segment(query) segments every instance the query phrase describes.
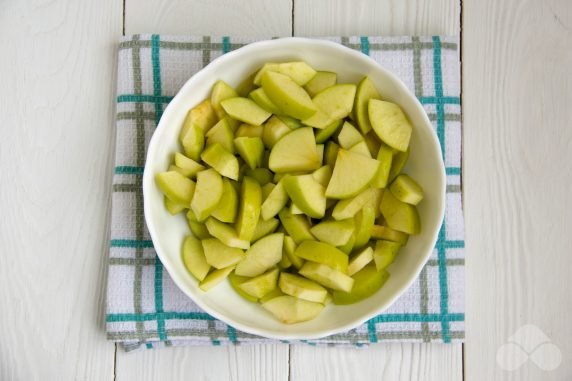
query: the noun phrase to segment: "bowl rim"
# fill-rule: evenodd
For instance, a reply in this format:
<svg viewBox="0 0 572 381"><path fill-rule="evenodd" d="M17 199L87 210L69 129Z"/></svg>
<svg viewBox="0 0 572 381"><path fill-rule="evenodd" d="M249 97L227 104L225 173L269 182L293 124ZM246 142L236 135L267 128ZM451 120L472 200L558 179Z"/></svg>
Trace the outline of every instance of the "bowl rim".
<svg viewBox="0 0 572 381"><path fill-rule="evenodd" d="M426 112L418 99L396 75L383 67L379 63L369 56L333 41L323 39L299 37L283 37L275 39L253 42L217 57L187 80L166 107L148 145L142 183L144 206L144 217L156 253L165 268L178 288L200 308L215 318L243 332L271 339L282 340L292 340L317 339L348 331L361 325L390 307L408 290L418 277L431 255L432 249L428 250L416 268L412 269L410 279L404 284L389 298L371 312L333 329L322 329L312 333L297 334L293 332L287 332L279 333L243 324L228 316L219 313L195 297L182 285L182 281L171 268L171 264L155 244L159 240L153 220L149 217L151 212L149 189L154 185L154 175L148 165L150 156L156 151L155 147L159 141L157 132L166 122L164 116L169 114L178 104L177 100L182 97L188 88L199 82L220 64L257 50L269 45L296 43L309 45L316 44L339 50L355 59L366 61L391 79L400 90L413 100L414 106L420 114L424 124L416 127L429 129L433 146L441 152L442 148L436 132L433 128ZM438 240L439 232L445 215L446 193L446 176L444 159L440 153L438 180L442 189L441 196L441 207L438 214L439 222L439 229L433 234L430 247L434 248Z"/></svg>

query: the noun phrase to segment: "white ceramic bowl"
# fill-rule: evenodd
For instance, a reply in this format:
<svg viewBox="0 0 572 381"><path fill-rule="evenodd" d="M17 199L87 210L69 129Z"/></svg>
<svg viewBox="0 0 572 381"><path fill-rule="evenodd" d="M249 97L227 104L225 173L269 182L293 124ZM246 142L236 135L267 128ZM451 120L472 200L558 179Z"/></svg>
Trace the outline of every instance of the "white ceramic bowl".
<svg viewBox="0 0 572 381"><path fill-rule="evenodd" d="M152 138L149 146L143 180L144 204L145 217L155 249L164 266L180 289L209 314L244 332L276 339L309 339L322 337L352 329L386 309L413 283L432 252L444 214L445 198L445 174L439 141L421 104L397 77L381 67L372 59L361 53L332 42L300 38L285 38L254 43L219 57L198 73L188 80L166 109ZM414 126L411 142L411 154L405 171L418 181L425 191L425 197L419 207L422 225L422 234L411 237L389 270L391 276L387 283L374 295L356 304L345 306L328 305L316 319L307 322L290 325L282 324L258 304L247 302L234 292L226 281L208 292L200 291L198 283L186 270L181 259L181 246L184 236L190 234L184 215L171 216L164 208L163 196L154 182L154 175L167 169L172 154L179 149L178 134L187 111L209 96L213 84L220 78L234 87L265 62L303 60L316 69L332 71L338 73L338 83L357 83L365 74L370 77L384 99L397 103L403 108Z"/></svg>

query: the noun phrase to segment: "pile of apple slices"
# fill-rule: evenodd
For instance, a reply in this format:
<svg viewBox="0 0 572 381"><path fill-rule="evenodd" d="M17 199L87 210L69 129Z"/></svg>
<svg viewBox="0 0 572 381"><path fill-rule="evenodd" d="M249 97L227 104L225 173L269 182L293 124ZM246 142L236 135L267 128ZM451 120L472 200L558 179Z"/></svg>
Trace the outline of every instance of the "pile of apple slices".
<svg viewBox="0 0 572 381"><path fill-rule="evenodd" d="M165 196L165 206L172 215L185 211L192 234L186 237L182 246L182 259L187 269L200 283L200 289L207 291L227 278L237 294L252 302L258 302L285 324L313 320L330 300L335 304L351 304L367 298L381 288L390 275L386 270L410 235L420 233L420 221L416 206L423 198L423 190L411 177L400 173L407 160L412 127L402 109L394 103L383 101L370 79L366 77L358 84L337 84L336 73L315 70L304 62L268 63L248 78L235 90L223 81L215 83L210 97L189 111L179 136L183 152L174 153L174 162L167 171L156 174L156 183Z"/></svg>

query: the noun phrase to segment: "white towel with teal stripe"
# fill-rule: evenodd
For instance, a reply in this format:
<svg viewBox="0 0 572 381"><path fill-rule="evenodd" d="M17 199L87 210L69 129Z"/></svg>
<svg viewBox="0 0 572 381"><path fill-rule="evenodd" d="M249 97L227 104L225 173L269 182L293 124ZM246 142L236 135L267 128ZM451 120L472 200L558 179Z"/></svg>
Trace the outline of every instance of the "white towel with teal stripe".
<svg viewBox="0 0 572 381"><path fill-rule="evenodd" d="M117 113L116 163L113 182L112 214L108 280L106 324L108 339L121 343L126 350L182 345L216 345L272 342L267 339L240 332L205 313L177 288L157 257L144 221L141 182L147 146L166 105L189 78L216 57L257 40L252 38L195 36L134 35L123 38L119 45ZM336 37L328 39L368 54L382 66L396 74L415 94L423 105L437 132L443 148L447 175L447 194L446 215L439 239L432 256L419 277L406 293L389 309L352 331L320 339L290 343L309 345L339 345L362 346L374 343L394 341L423 342L448 342L464 340L464 231L461 194L461 120L459 46L457 38L434 36L430 37Z"/></svg>

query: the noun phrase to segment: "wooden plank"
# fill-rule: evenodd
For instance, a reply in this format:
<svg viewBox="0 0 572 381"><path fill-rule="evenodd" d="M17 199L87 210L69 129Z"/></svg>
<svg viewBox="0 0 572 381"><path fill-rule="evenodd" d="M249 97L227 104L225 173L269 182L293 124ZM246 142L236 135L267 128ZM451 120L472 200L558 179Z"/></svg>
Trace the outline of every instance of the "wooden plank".
<svg viewBox="0 0 572 381"><path fill-rule="evenodd" d="M468 255L466 372L467 380L511 380L570 379L572 364L570 360L572 329L568 318L572 312L570 287L572 212L572 127L572 78L570 70L572 66L572 1L464 0L463 42L464 190ZM530 360L514 371L503 371L509 361L497 361L497 352L515 331L526 324L534 324L559 348L552 352L546 352L547 346L526 350L535 353L536 364ZM535 347L534 334L529 329L524 336ZM543 370L558 365L558 350L562 355L562 361L555 371ZM516 360L517 349L508 358Z"/></svg>
<svg viewBox="0 0 572 381"><path fill-rule="evenodd" d="M298 36L377 35L421 35L436 34L459 35L460 6L458 0L362 0L358 1L330 0L296 0L294 6L294 34Z"/></svg>
<svg viewBox="0 0 572 381"><path fill-rule="evenodd" d="M343 380L437 380L442 381L462 379L462 344L433 344L429 345L421 344L411 344L390 343L373 345L368 348L315 347L297 346L292 346L291 371L291 380L326 380L330 381Z"/></svg>
<svg viewBox="0 0 572 381"><path fill-rule="evenodd" d="M290 36L292 21L292 0L249 0L247 5L241 1L233 0L219 1L203 0L181 1L158 0L146 1L128 1L126 3L126 13L125 26L126 34L143 33L216 35L251 36Z"/></svg>
<svg viewBox="0 0 572 381"><path fill-rule="evenodd" d="M244 346L210 347L192 347L168 348L130 353L118 352L116 373L118 381L124 381L135 380L139 381L152 380L230 380L263 381L269 380L284 381L288 380L288 345L245 345Z"/></svg>
<svg viewBox="0 0 572 381"><path fill-rule="evenodd" d="M3 2L0 6L0 33L4 55L0 63L0 105L2 140L0 152L0 208L2 215L0 219L0 338L0 380L63 380L82 379L109 380L113 379L114 345L106 341L103 325L110 188L113 152L116 38L121 34L122 5L115 0L85 1L62 0L53 2Z"/></svg>

